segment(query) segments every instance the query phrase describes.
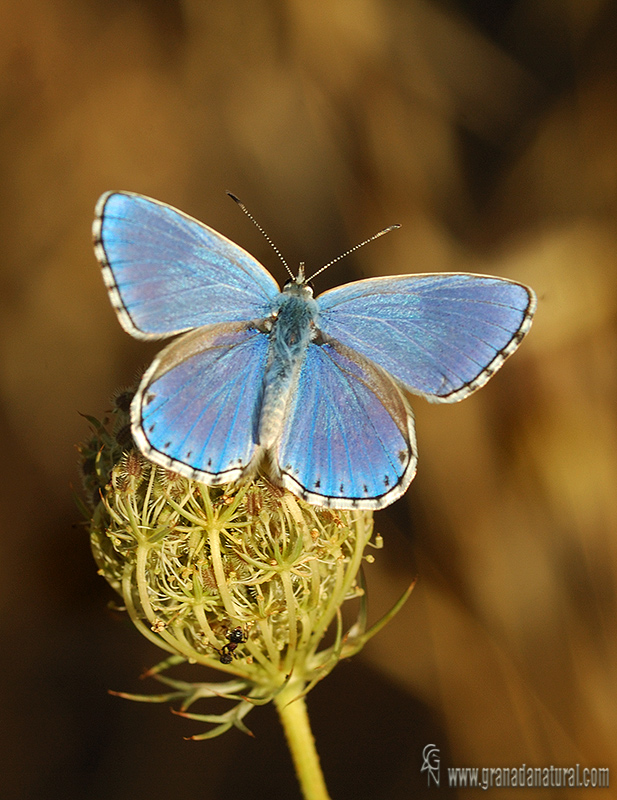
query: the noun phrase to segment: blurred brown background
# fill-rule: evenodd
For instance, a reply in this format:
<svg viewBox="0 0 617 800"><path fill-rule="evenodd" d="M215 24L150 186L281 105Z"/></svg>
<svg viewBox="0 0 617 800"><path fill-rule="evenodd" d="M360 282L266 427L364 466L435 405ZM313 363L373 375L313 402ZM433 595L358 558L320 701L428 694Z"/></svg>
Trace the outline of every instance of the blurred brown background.
<svg viewBox="0 0 617 800"><path fill-rule="evenodd" d="M422 747L433 742L441 749L443 787L446 766L609 766L617 783L617 648L616 631L617 505L616 328L617 278L617 5L609 0L279 0L207 2L200 0L7 0L0 3L0 270L1 493L0 620L2 635L1 798L129 800L298 797L287 752L272 708L255 709L247 720L257 739L233 731L210 743L184 742L204 727L172 716L166 707L134 704L106 695L107 688L144 691L136 676L160 654L107 607L113 593L97 575L70 491L78 485L75 444L88 434L81 412L102 415L114 388L130 381L156 350L123 334L108 300L89 242L94 201L106 189L129 189L162 199L207 222L254 253L280 279L285 278L276 257L223 191L238 193L292 263L318 267L383 226L399 221L403 228L338 264L318 279L318 290L363 276L444 270L492 273L531 284L539 295L536 322L521 349L487 387L458 406L415 404L420 454L418 475L404 499L376 518L387 545L368 572L372 613L383 613L416 573L420 580L404 611L358 658L341 665L308 699L332 798L438 797L420 773ZM524 796L572 798L588 792L544 790Z"/></svg>

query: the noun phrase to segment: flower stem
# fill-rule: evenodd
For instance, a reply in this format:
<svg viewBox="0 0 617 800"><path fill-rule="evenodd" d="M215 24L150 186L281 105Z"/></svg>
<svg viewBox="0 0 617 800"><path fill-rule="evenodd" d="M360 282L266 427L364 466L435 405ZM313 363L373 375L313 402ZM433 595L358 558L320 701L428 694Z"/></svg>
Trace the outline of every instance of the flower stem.
<svg viewBox="0 0 617 800"><path fill-rule="evenodd" d="M304 696L298 698L303 688L294 682L289 685L275 697L275 702L281 723L284 729L293 760L296 772L305 800L330 800L322 772L311 729Z"/></svg>

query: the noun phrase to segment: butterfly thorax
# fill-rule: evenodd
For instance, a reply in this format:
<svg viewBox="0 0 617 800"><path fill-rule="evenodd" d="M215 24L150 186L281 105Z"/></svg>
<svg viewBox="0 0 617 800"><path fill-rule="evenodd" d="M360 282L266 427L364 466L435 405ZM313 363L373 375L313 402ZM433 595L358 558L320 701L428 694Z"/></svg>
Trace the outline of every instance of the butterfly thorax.
<svg viewBox="0 0 617 800"><path fill-rule="evenodd" d="M271 328L267 365L264 377L263 394L259 420L258 443L265 449L270 448L280 435L290 398L293 394L308 346L315 335L315 325L318 315L317 305L312 296L312 290L306 284L293 282L288 283L276 300L272 316L270 320Z"/></svg>
<svg viewBox="0 0 617 800"><path fill-rule="evenodd" d="M315 323L318 317L318 308L313 296L312 290L307 284L294 281L289 281L275 301L272 319L272 325L271 342L276 341L278 346L284 351L289 350L292 358L296 350L304 350L308 344L312 335Z"/></svg>

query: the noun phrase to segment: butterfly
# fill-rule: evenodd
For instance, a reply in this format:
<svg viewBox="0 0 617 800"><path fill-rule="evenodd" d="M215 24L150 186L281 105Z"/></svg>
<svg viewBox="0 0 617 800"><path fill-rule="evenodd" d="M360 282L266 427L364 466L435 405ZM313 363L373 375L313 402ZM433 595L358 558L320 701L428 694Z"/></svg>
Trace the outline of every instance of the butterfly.
<svg viewBox="0 0 617 800"><path fill-rule="evenodd" d="M431 401L456 402L485 384L517 348L529 329L537 301L531 288L502 278L462 273L421 274L371 278L339 286L316 297L302 267L281 289L268 271L250 254L219 233L167 204L131 192L106 192L97 203L93 228L94 248L112 304L124 329L138 339L151 340L175 336L146 370L131 405L131 429L136 446L150 460L191 479L215 486L252 476L260 466L268 471L272 480L314 505L338 508L380 509L400 498L415 475L417 457L414 421L407 394L418 394Z"/></svg>

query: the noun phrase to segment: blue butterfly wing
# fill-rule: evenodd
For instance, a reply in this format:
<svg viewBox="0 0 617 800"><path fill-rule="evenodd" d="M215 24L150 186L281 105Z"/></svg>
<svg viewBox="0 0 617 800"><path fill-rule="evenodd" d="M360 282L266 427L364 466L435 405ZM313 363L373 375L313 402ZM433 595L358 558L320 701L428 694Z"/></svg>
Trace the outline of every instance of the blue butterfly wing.
<svg viewBox="0 0 617 800"><path fill-rule="evenodd" d="M283 486L314 504L339 508L382 508L403 494L415 474L416 450L413 416L402 392L388 375L369 361L338 342L332 341L322 345L310 344L298 380L295 395L290 405L276 456Z"/></svg>
<svg viewBox="0 0 617 800"><path fill-rule="evenodd" d="M125 330L137 338L146 339L160 338L208 324L259 319L268 315L272 298L280 292L273 278L251 255L220 234L184 213L165 204L140 195L126 192L108 192L98 200L93 230L95 250L112 303Z"/></svg>
<svg viewBox="0 0 617 800"><path fill-rule="evenodd" d="M139 449L152 461L190 478L209 484L225 483L241 476L255 451L256 432L268 346L268 337L243 323L228 323L191 331L176 339L159 354L145 374L131 406L132 432Z"/></svg>
<svg viewBox="0 0 617 800"><path fill-rule="evenodd" d="M319 328L326 339L330 337L353 349L382 367L411 391L436 401L451 402L461 400L486 382L518 346L529 328L536 305L535 294L528 287L503 279L463 273L442 273L369 279L345 285L326 292L316 299L320 310Z"/></svg>

